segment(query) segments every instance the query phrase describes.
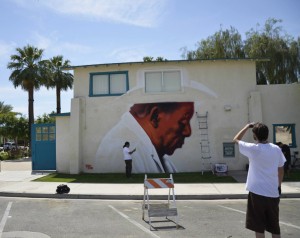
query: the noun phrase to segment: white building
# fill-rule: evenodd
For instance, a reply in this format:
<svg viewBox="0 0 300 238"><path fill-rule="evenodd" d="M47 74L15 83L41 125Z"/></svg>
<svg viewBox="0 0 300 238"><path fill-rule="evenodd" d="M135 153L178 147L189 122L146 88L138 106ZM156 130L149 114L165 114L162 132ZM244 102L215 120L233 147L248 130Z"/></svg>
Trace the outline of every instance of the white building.
<svg viewBox="0 0 300 238"><path fill-rule="evenodd" d="M132 105L137 104L157 103L194 102L194 112L190 122L191 134L185 138L182 148L177 148L170 156L170 160L179 172L194 172L209 168L209 164L224 163L228 165L229 170L242 170L246 168L247 160L240 154L236 145L232 144L233 137L247 122L260 121L268 125L270 131L269 136L269 142L276 142L281 141L290 144L292 152L299 150L296 143L300 141L300 112L299 108L300 96L300 87L298 83L286 85L256 85L256 60L248 59L238 60L214 60L147 62L139 62L74 66L69 69L74 71L74 96L71 101L71 109L70 113L56 115L56 168L58 172L75 174L80 173L123 172L125 167L122 154L122 143L128 140L133 148L137 145L138 154L133 154L133 161L141 161L140 155L153 160L153 146L146 146L145 138L136 141L126 130L119 129L118 136L111 130L120 122L123 115L129 112ZM209 142L209 151L205 152L200 143L203 138L200 133L197 115L207 115L207 138ZM248 133L244 140L251 140L251 133ZM141 172L137 164L133 172ZM105 137L106 143L101 145ZM143 144L148 148L140 148ZM211 157L203 160L202 157Z"/></svg>

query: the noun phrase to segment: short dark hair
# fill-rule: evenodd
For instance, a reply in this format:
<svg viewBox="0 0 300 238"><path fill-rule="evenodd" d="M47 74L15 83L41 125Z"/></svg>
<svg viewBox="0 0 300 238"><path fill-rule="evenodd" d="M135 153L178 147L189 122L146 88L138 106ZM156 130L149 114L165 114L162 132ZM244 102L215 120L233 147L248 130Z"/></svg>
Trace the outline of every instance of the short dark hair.
<svg viewBox="0 0 300 238"><path fill-rule="evenodd" d="M127 140L123 146L123 148L129 146L130 144Z"/></svg>
<svg viewBox="0 0 300 238"><path fill-rule="evenodd" d="M253 128L252 131L256 137L258 141L266 141L268 139L269 131L268 127L265 124L261 123L256 123Z"/></svg>

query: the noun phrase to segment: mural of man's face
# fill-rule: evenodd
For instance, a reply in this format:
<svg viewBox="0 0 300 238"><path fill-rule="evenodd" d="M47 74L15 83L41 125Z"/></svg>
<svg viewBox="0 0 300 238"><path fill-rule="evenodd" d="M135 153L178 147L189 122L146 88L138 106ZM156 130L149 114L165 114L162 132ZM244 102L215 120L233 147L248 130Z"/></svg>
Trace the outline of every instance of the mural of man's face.
<svg viewBox="0 0 300 238"><path fill-rule="evenodd" d="M182 102L177 109L172 112L168 112L160 111L158 116L158 120L157 127L155 130L156 137L154 143L153 143L157 150L159 154L163 155L164 154L168 155L172 155L177 148L181 148L184 143L185 137L189 137L191 134L191 130L190 121L194 113L194 102Z"/></svg>

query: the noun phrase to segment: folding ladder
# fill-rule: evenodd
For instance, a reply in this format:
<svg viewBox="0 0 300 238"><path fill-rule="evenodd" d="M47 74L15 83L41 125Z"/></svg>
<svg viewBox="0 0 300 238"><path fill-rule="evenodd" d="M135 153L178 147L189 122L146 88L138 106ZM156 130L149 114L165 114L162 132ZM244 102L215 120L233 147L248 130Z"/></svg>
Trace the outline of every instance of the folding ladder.
<svg viewBox="0 0 300 238"><path fill-rule="evenodd" d="M179 228L178 221L178 215L175 198L174 185L174 181L172 175L173 174L170 174L170 178L158 178L148 179L146 174L145 173L144 185L143 210L142 218L145 222L145 210L148 210L148 216L150 228L150 231L152 226L154 228L151 223L151 218L158 217L164 217L169 221L170 221L174 222L167 217L173 216L176 216L176 220L175 224L177 229ZM149 192L150 189L168 189L169 191L167 197L167 201L163 202L155 203L150 203Z"/></svg>
<svg viewBox="0 0 300 238"><path fill-rule="evenodd" d="M201 171L203 176L204 171L212 171L214 174L214 170L211 161L210 145L209 141L208 132L208 112L207 112L204 114L203 115L196 112L196 116L198 121L198 125L200 133L200 139L201 159Z"/></svg>

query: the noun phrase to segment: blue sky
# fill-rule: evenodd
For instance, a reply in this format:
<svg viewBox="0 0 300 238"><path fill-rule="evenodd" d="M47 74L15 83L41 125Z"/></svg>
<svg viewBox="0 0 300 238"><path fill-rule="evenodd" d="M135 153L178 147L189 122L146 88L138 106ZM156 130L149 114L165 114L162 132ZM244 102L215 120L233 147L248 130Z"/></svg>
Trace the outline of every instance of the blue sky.
<svg viewBox="0 0 300 238"><path fill-rule="evenodd" d="M292 0L201 0L0 0L0 97L0 101L13 106L13 110L27 115L28 101L27 93L19 88L15 89L8 79L11 71L6 68L11 55L16 53L17 46L22 48L28 44L44 49L44 60L57 55L63 55L65 59L69 59L73 65L142 61L144 56L163 57L170 60L181 60L182 46L190 50L194 49L197 42L212 35L221 28L226 29L234 26L245 40L245 33L260 24L261 28L269 17L283 20L281 25L288 34L294 37L300 36L300 0ZM35 117L56 110L55 91L43 88L35 92ZM70 90L62 93L62 112L70 112L70 101L74 92Z"/></svg>

